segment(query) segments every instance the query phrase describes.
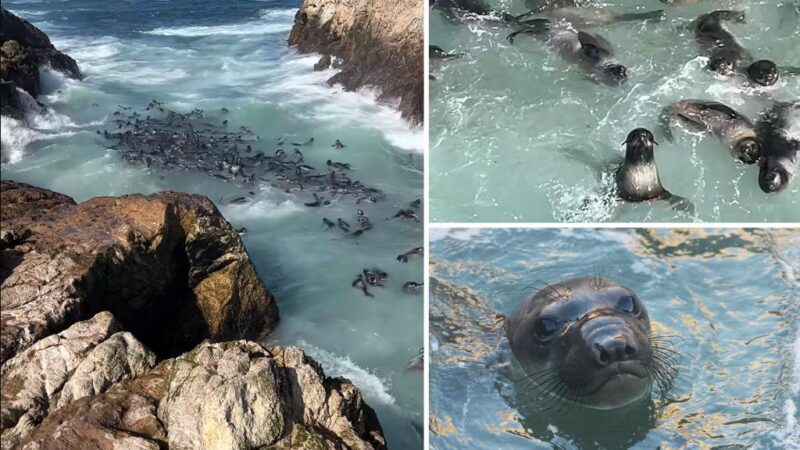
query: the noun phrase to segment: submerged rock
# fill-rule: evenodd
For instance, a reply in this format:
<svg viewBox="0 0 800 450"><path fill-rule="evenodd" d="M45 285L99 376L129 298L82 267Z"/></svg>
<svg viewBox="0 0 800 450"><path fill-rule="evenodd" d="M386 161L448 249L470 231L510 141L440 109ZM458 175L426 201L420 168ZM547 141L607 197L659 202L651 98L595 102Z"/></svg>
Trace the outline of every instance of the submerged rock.
<svg viewBox="0 0 800 450"><path fill-rule="evenodd" d="M39 66L48 66L72 78L81 79L82 75L76 63L72 58L56 49L52 44L46 34L27 21L14 15L3 7L0 11L0 80L4 84L0 92L0 101L3 105L3 115L8 115L14 117L19 117L25 112L20 110L18 95L16 91L17 87L22 89L35 98L41 93Z"/></svg>
<svg viewBox="0 0 800 450"><path fill-rule="evenodd" d="M423 5L417 0L305 0L296 15L288 43L303 52L315 52L342 59L341 71L329 80L330 83L340 83L348 90L356 90L366 85L380 88L382 100L400 99L399 108L405 118L417 123L423 121L423 74L424 70Z"/></svg>
<svg viewBox="0 0 800 450"><path fill-rule="evenodd" d="M297 348L267 348L252 341L210 342L258 335L275 327L278 310L251 263L237 234L205 197L169 192L147 196L99 197L80 204L61 194L12 181L0 181L0 286L1 362L2 402L0 409L1 449L257 449L386 449L385 441L374 411L366 404L357 388L347 380L326 378L320 367Z"/></svg>

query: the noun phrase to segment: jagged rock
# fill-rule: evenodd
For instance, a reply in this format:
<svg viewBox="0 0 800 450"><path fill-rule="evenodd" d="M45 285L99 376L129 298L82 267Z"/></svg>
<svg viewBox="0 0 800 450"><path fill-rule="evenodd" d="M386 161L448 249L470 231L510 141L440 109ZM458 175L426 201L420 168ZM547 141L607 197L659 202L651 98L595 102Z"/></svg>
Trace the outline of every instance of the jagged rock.
<svg viewBox="0 0 800 450"><path fill-rule="evenodd" d="M60 333L41 340L2 365L0 376L2 383L0 414L0 428L2 432L2 444L0 448L8 449L40 422L49 410L68 403L76 399L101 392L116 382L137 376L152 368L155 363L155 355L145 348L128 333L120 332L121 326L109 313L103 312L86 321L77 323Z"/></svg>
<svg viewBox="0 0 800 450"><path fill-rule="evenodd" d="M32 432L21 441L16 448L27 450L154 450L167 448L166 439L166 431L157 416L158 403L164 395L173 360L166 360L142 376L115 385L102 394L82 398L53 412Z"/></svg>
<svg viewBox="0 0 800 450"><path fill-rule="evenodd" d="M22 113L16 87L23 89L35 99L41 92L39 67L45 65L63 73L72 78L82 79L82 75L76 63L72 58L56 49L52 44L46 34L27 21L18 17L3 8L0 11L0 80L4 85L0 92L0 103L2 103L2 114L14 117L21 117Z"/></svg>
<svg viewBox="0 0 800 450"><path fill-rule="evenodd" d="M340 83L348 90L355 90L365 86L376 86L381 92L381 99L400 99L399 108L405 118L420 124L423 119L423 82L424 70L423 5L417 0L305 0L296 15L288 43L302 52L315 52L336 57L342 60L342 70L329 80L330 83Z"/></svg>
<svg viewBox="0 0 800 450"><path fill-rule="evenodd" d="M329 55L323 55L317 63L315 63L314 68L315 71L321 71L327 69L331 66L331 56Z"/></svg>
<svg viewBox="0 0 800 450"><path fill-rule="evenodd" d="M326 378L318 365L296 348L266 348L252 341L214 342L200 340L255 335L273 329L278 318L275 302L258 277L237 234L205 197L168 192L147 196L100 197L77 205L69 196L3 179L0 183L0 296L0 317L2 402L0 406L1 449L54 450L235 449L385 449L385 440L375 414L349 380Z"/></svg>
<svg viewBox="0 0 800 450"><path fill-rule="evenodd" d="M153 448L221 450L266 448L283 449L344 449L377 450L387 448L374 412L364 402L358 390L348 380L326 378L319 367L298 348L266 348L249 340L213 344L206 342L184 355L164 362L140 378L121 383L101 394L81 399L49 415L18 447L25 450L44 449L64 450L117 448L124 449L146 449Z"/></svg>
<svg viewBox="0 0 800 450"><path fill-rule="evenodd" d="M222 340L241 337L254 337L273 329L278 319L276 302L259 278L238 235L206 197L169 192L148 196L98 197L78 205L67 197L27 185L4 180L0 184L0 200L3 204L0 220L0 289L3 299L0 309L0 363L35 342L99 311L110 311L130 332L161 357L174 356L191 348L203 339Z"/></svg>

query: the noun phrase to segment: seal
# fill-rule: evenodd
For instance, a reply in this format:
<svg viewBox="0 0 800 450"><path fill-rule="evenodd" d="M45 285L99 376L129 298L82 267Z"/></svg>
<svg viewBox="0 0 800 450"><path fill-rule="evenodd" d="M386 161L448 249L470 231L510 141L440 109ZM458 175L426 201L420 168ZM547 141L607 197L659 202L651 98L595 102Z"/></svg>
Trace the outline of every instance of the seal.
<svg viewBox="0 0 800 450"><path fill-rule="evenodd" d="M578 277L564 280L546 287L528 297L505 321L505 332L514 358L533 385L560 400L570 401L595 409L609 410L618 408L648 397L654 388L667 389L671 384L674 372L669 359L652 335L650 320L645 305L631 289L601 277Z"/></svg>
<svg viewBox="0 0 800 450"><path fill-rule="evenodd" d="M777 64L769 60L761 60L755 61L751 53L742 46L729 30L724 27L723 22L745 23L745 12L730 10L717 10L700 16L694 23L695 37L703 55L709 57L708 69L724 76L743 75L751 82L763 86L771 86L777 83L780 77L780 71ZM792 73L790 68L786 73Z"/></svg>
<svg viewBox="0 0 800 450"><path fill-rule="evenodd" d="M622 199L632 202L640 202L654 200L666 200L677 209L693 211L694 207L688 200L672 194L662 186L654 156L654 147L657 143L649 129L639 128L630 132L623 144L626 145L625 159L621 167L616 171L617 193Z"/></svg>
<svg viewBox="0 0 800 450"><path fill-rule="evenodd" d="M613 173L615 181L613 196L628 202L643 202L655 200L667 200L674 209L692 214L695 208L692 202L684 198L671 193L662 186L654 155L654 148L657 144L652 133L648 129L638 128L630 132L623 143L626 147L624 158L602 158L594 154L571 148L560 149L563 155L584 164L593 170L597 176L599 181L603 181L606 174ZM582 209L590 204L590 199L585 199Z"/></svg>
<svg viewBox="0 0 800 450"><path fill-rule="evenodd" d="M762 150L762 145L753 124L750 120L727 105L713 101L687 99L668 106L661 112L661 120L665 135L670 142L674 141L671 127L681 125L693 131L713 134L725 144L734 158L746 164L755 164L759 160Z"/></svg>
<svg viewBox="0 0 800 450"><path fill-rule="evenodd" d="M759 173L758 180L759 186L764 192L769 193L779 192L785 189L791 182L795 176L797 163L797 154L800 149L800 139L788 137L787 133L794 113L800 110L800 102L777 102L762 113L756 125L756 130L764 144L762 157L759 163Z"/></svg>
<svg viewBox="0 0 800 450"><path fill-rule="evenodd" d="M572 27L555 24L547 19L533 19L520 23L525 27L508 35L507 40L513 44L516 36L520 34L530 34L541 40L549 43L564 59L578 64L585 70L594 75L597 80L610 85L619 85L628 78L627 68L618 61L613 54L612 45L599 35L593 35L584 31L576 30Z"/></svg>

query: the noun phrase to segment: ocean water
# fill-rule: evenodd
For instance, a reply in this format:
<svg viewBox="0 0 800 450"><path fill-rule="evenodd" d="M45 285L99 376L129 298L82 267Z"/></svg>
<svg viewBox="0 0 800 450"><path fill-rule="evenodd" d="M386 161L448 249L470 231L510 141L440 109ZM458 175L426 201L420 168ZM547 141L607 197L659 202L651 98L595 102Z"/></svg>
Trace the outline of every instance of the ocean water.
<svg viewBox="0 0 800 450"><path fill-rule="evenodd" d="M51 107L48 113L28 115L30 126L2 117L2 139L6 161L1 170L2 177L54 189L82 201L95 196L176 190L207 195L234 226L249 229L243 240L262 278L278 300L282 321L268 343L301 346L332 376L348 377L362 390L368 403L376 409L391 449L421 448L423 374L404 368L423 345L423 296L402 291L405 281L423 281L422 258L414 257L406 264L395 261L396 255L422 245L423 229L421 223L385 219L423 195L423 131L406 124L391 105L376 103L373 91L349 93L325 83L334 71L313 72L316 55L299 55L285 44L299 0L208 2L181 1L99 2L84 0L54 1L8 1L2 5L44 29L56 46L76 59L86 77L81 83L44 69L45 94L39 99ZM271 155L278 139L303 142L314 136L314 144L302 147L306 163L325 171L328 158L352 164L351 178L385 191L383 202L355 204L355 197L332 197L330 207L306 208L309 194L293 191L290 195L265 183L247 187L196 172L149 169L125 161L97 131L112 128L119 105L141 110L154 98L180 113L203 108L211 121L223 121L222 108L228 108L229 127L249 126L261 139L253 148ZM375 227L358 239L344 238L342 231L325 229L321 218L342 218L354 226L357 208L362 208ZM378 267L389 274L386 288L370 288L376 298L367 298L350 283L363 268ZM229 204L229 200L249 192L255 193L247 204ZM348 146L340 151L330 146L338 138Z"/></svg>
<svg viewBox="0 0 800 450"><path fill-rule="evenodd" d="M629 131L643 126L657 132L659 111L668 104L688 97L724 102L754 120L771 100L800 99L800 77L783 78L774 88L749 89L734 80L715 77L707 71L688 24L699 15L714 9L736 8L746 11L748 23L730 25L733 34L758 58L768 58L786 66L800 66L800 16L796 11L796 2L785 0L698 0L695 5L669 6L657 0L586 0L583 5L600 5L614 12L665 10L666 18L660 23L622 22L591 28L613 44L617 58L629 69L629 81L615 88L593 83L582 72L532 37L521 35L512 46L505 38L514 28L482 16L465 21L449 20L439 10L430 11L430 42L452 52L465 52L464 58L431 62L437 80L430 83L430 216L434 222L606 222L797 222L800 218L800 184L796 180L789 190L773 195L764 194L757 185L758 167L738 164L716 140L678 130L674 144L656 132L656 158L663 185L674 194L689 198L697 206L694 216L675 211L663 202L652 204L620 204L607 194L614 177L601 177L581 161L566 155L567 151L588 154L603 161L624 155L622 144ZM487 0L498 9L517 14L525 12L524 0Z"/></svg>
<svg viewBox="0 0 800 450"><path fill-rule="evenodd" d="M685 229L492 229L438 229L431 232L430 400L432 448L439 449L668 449L711 448L800 449L799 405L800 399L800 236L797 230ZM541 408L541 404L523 402L502 362L509 356L503 330L503 316L512 313L526 296L548 284L568 277L600 275L633 289L646 305L656 334L665 337L678 355L673 389L644 409L631 406L610 414L595 414L579 408Z"/></svg>

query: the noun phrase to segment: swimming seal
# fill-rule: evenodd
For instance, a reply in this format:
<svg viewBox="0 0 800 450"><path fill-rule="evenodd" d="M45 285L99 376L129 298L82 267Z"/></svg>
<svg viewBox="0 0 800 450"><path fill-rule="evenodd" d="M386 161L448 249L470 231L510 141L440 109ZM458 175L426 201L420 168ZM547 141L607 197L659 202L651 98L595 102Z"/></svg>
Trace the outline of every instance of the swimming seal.
<svg viewBox="0 0 800 450"><path fill-rule="evenodd" d="M730 10L716 10L701 16L694 22L694 28L696 40L704 55L709 57L708 69L725 76L732 76L738 74L742 74L752 82L764 86L771 86L777 83L779 76L779 69L776 63L768 60L759 60L754 62L754 58L749 51L742 47L732 33L723 26L723 22L745 23L745 12Z"/></svg>
<svg viewBox="0 0 800 450"><path fill-rule="evenodd" d="M686 199L672 194L662 186L654 156L654 145L657 145L653 135L648 129L639 128L630 132L625 141L626 149L623 165L616 171L617 193L622 199L632 202L640 202L654 200L667 200L675 208L691 212L694 208L691 202Z"/></svg>
<svg viewBox="0 0 800 450"><path fill-rule="evenodd" d="M762 150L762 145L758 137L753 124L750 120L727 105L715 101L697 100L687 99L668 106L662 111L661 118L664 134L670 142L674 141L671 127L679 124L693 131L710 133L722 141L728 148L732 156L746 164L755 164L759 160Z"/></svg>
<svg viewBox="0 0 800 450"><path fill-rule="evenodd" d="M664 351L652 337L650 319L645 305L631 289L600 277L578 277L564 280L551 285L529 296L505 321L505 331L515 360L527 375L526 379L552 396L596 409L615 409L647 397L654 387L666 388L670 385L673 375L667 360L661 357Z"/></svg>
<svg viewBox="0 0 800 450"><path fill-rule="evenodd" d="M516 36L520 34L529 34L549 43L566 60L577 63L583 68L594 75L598 80L610 85L619 85L628 78L627 69L614 56L611 44L606 40L598 35L593 35L583 31L577 31L571 27L560 26L546 19L534 19L522 23L525 27L508 35L507 40L513 44Z"/></svg>
<svg viewBox="0 0 800 450"><path fill-rule="evenodd" d="M786 131L790 126L793 113L800 110L800 102L778 102L763 112L756 126L756 130L763 143L763 151L762 158L759 162L759 175L758 179L759 187L766 193L780 192L786 188L792 181L796 172L797 154L800 149L800 140L787 136Z"/></svg>

